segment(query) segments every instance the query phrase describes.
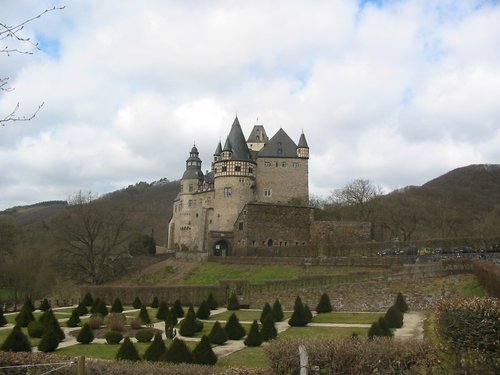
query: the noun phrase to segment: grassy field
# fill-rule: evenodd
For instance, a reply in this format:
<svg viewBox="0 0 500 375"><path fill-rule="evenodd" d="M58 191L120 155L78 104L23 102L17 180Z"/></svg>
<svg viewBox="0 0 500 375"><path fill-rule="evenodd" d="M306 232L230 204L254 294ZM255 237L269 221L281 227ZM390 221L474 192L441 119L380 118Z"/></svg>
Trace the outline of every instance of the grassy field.
<svg viewBox="0 0 500 375"><path fill-rule="evenodd" d="M268 368L269 366L266 357L264 353L263 347L248 347L229 355L219 359L216 365L219 367L234 367L261 368Z"/></svg>
<svg viewBox="0 0 500 375"><path fill-rule="evenodd" d="M18 313L12 314L8 313L10 314L4 314L5 317L8 323L12 323L13 324L15 323L15 319ZM65 314L63 312L63 314L56 312L54 314L58 320L61 319L69 318L70 316L71 315ZM34 312L33 314L35 318L36 319L37 319L44 313L40 312Z"/></svg>
<svg viewBox="0 0 500 375"><path fill-rule="evenodd" d="M211 262L205 262L198 268L187 278L183 280L180 284L189 285L209 285L218 284L219 280L230 279L242 279L247 280L252 283L273 280L289 279L301 276L314 275L320 275L339 276L339 281L353 281L373 275L381 274L384 270L375 268L367 269L359 269L351 267L311 267L305 270L304 267L291 265L252 265L230 264L222 264ZM364 272L365 275L349 275L356 272Z"/></svg>
<svg viewBox="0 0 500 375"><path fill-rule="evenodd" d="M381 313L354 313L336 312L327 313L319 314L313 317L312 323L338 323L361 324L370 324L377 320L385 314Z"/></svg>
<svg viewBox="0 0 500 375"><path fill-rule="evenodd" d="M228 311L210 316L209 320L213 320L226 321L234 312L240 321L251 321L260 319L261 311L243 310L237 310L235 311ZM284 312L285 319L287 319L291 316L292 312Z"/></svg>
<svg viewBox="0 0 500 375"><path fill-rule="evenodd" d="M368 328L348 328L326 327L290 327L290 328L280 334L279 333L279 338L290 337L301 337L314 338L318 337L327 338L339 338L350 337L354 333L361 337L367 337Z"/></svg>
<svg viewBox="0 0 500 375"><path fill-rule="evenodd" d="M29 341L32 347L37 346L38 346L39 343L41 339L39 338L33 338L29 337L28 333L27 328L22 328L22 332L25 334ZM11 331L11 329L0 329L0 345L2 345L5 340L10 333Z"/></svg>

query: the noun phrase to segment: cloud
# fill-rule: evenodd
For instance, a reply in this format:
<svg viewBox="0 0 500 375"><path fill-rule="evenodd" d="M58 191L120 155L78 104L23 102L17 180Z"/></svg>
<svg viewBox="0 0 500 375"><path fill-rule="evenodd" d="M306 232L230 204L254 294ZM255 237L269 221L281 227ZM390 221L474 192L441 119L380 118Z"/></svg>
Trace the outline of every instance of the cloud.
<svg viewBox="0 0 500 375"><path fill-rule="evenodd" d="M104 193L138 181L180 178L192 143L197 142L204 169L208 169L219 138L224 139L237 112L246 135L257 121L264 124L270 137L282 126L296 142L303 129L311 147L310 183L313 194L326 194L355 178L369 178L387 190L411 184L421 184L453 168L473 163L499 163L500 153L498 149L500 110L495 100L500 96L499 6L495 2L463 1L292 1L235 3L223 0L203 3L162 1L128 2L116 1L55 2L67 8L46 15L26 26L26 34L38 39L43 50L29 55L1 56L1 75L10 77L14 92L0 94L0 114L7 113L20 101L22 114L30 114L43 101L43 110L29 123L8 124L0 129L1 208L51 199L63 199L81 189ZM0 16L16 22L53 6L52 2L23 1L0 5Z"/></svg>

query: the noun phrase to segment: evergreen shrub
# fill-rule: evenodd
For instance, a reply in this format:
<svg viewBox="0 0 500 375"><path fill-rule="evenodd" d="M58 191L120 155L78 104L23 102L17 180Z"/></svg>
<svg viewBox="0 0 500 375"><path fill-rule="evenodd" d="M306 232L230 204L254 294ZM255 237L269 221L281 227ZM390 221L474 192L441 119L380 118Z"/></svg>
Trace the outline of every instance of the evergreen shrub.
<svg viewBox="0 0 500 375"><path fill-rule="evenodd" d="M276 328L275 325L274 318L272 314L268 314L264 319L261 329L261 336L263 341L268 341L277 337L278 333Z"/></svg>
<svg viewBox="0 0 500 375"><path fill-rule="evenodd" d="M313 317L309 307L308 304L305 304L304 309L305 314L306 322L309 323L311 322Z"/></svg>
<svg viewBox="0 0 500 375"><path fill-rule="evenodd" d="M233 313L228 319L225 326L225 329L228 339L235 340L239 340L245 336L246 332L244 328L240 323L235 313Z"/></svg>
<svg viewBox="0 0 500 375"><path fill-rule="evenodd" d="M212 293L211 292L208 296L207 301L208 305L210 309L210 310L214 310L218 308L218 304L214 297Z"/></svg>
<svg viewBox="0 0 500 375"><path fill-rule="evenodd" d="M113 302L113 303L110 310L111 313L122 313L123 311L123 306L120 299L118 298L116 298Z"/></svg>
<svg viewBox="0 0 500 375"><path fill-rule="evenodd" d="M142 307L142 303L139 297L137 296L134 300L132 306L136 309L140 309Z"/></svg>
<svg viewBox="0 0 500 375"><path fill-rule="evenodd" d="M239 301L235 293L233 292L230 297L227 304L227 310L231 311L235 311L240 309L240 306Z"/></svg>
<svg viewBox="0 0 500 375"><path fill-rule="evenodd" d="M36 308L35 307L31 299L27 299L25 303L32 313L33 312L34 312Z"/></svg>
<svg viewBox="0 0 500 375"><path fill-rule="evenodd" d="M161 333L160 334L159 332L155 334L153 341L149 347L146 350L143 356L143 359L149 361L159 361L165 356L166 352L166 347L164 341L163 341Z"/></svg>
<svg viewBox="0 0 500 375"><path fill-rule="evenodd" d="M192 304L189 308L185 318L181 321L180 325L180 329L179 331L182 336L189 337L193 337L198 330L198 326L196 320L196 316L193 309Z"/></svg>
<svg viewBox="0 0 500 375"><path fill-rule="evenodd" d="M16 317L15 319L16 323L16 326L23 327L27 327L30 322L35 320L31 309L29 305L25 304L24 304L19 313Z"/></svg>
<svg viewBox="0 0 500 375"><path fill-rule="evenodd" d="M125 338L118 351L116 355L116 359L119 360L140 361L140 358L137 350L133 343L131 341L129 337L125 337Z"/></svg>
<svg viewBox="0 0 500 375"><path fill-rule="evenodd" d="M403 315L396 306L392 305L387 311L384 317L385 320L390 328L401 328L403 325L403 319L404 319Z"/></svg>
<svg viewBox="0 0 500 375"><path fill-rule="evenodd" d="M66 323L67 327L77 327L81 320L80 320L78 311L75 307L75 309L73 309L70 317Z"/></svg>
<svg viewBox="0 0 500 375"><path fill-rule="evenodd" d="M147 343L151 341L151 340L154 336L154 330L149 328L145 328L147 329L141 329L138 331L137 331L135 336L138 342L145 343Z"/></svg>
<svg viewBox="0 0 500 375"><path fill-rule="evenodd" d="M177 318L180 318L184 316L184 311L181 304L180 300L177 299L174 303L172 307L172 309L174 312Z"/></svg>
<svg viewBox="0 0 500 375"><path fill-rule="evenodd" d="M269 303L266 302L261 313L260 319L259 319L261 323L263 323L265 318L268 314L271 314L272 316L272 309ZM274 320L274 317L273 318Z"/></svg>
<svg viewBox="0 0 500 375"><path fill-rule="evenodd" d="M193 356L194 363L202 365L214 365L217 361L217 357L213 351L208 338L206 335L203 335L201 340L195 348L192 353L192 358Z"/></svg>
<svg viewBox="0 0 500 375"><path fill-rule="evenodd" d="M329 297L327 293L323 293L320 298L319 302L316 308L316 312L319 314L324 313L328 313L334 310L333 309Z"/></svg>
<svg viewBox="0 0 500 375"><path fill-rule="evenodd" d="M88 310L86 306L82 303L80 303L77 307L76 309L78 313L79 316L82 316L88 314Z"/></svg>
<svg viewBox="0 0 500 375"><path fill-rule="evenodd" d="M40 342L38 346L38 350L42 352L51 352L55 351L58 346L60 341L56 332L53 327L47 327L44 331Z"/></svg>
<svg viewBox="0 0 500 375"><path fill-rule="evenodd" d="M140 308L140 311L138 316L142 321L145 324L150 324L151 322L151 318L150 320L149 314L145 305Z"/></svg>
<svg viewBox="0 0 500 375"><path fill-rule="evenodd" d="M106 342L111 345L115 345L121 343L119 342L123 339L123 335L121 332L112 330L110 331L108 331L105 335Z"/></svg>
<svg viewBox="0 0 500 375"><path fill-rule="evenodd" d="M173 327L178 324L178 320L173 310L174 309L170 309L167 314L165 321L166 325L169 326Z"/></svg>
<svg viewBox="0 0 500 375"><path fill-rule="evenodd" d="M34 338L41 338L44 332L44 324L39 321L35 320L29 323L27 328L29 337Z"/></svg>
<svg viewBox="0 0 500 375"><path fill-rule="evenodd" d="M158 309L156 314L156 318L161 321L165 321L167 317L168 312L170 311L166 302L163 301L159 304Z"/></svg>
<svg viewBox="0 0 500 375"><path fill-rule="evenodd" d="M196 317L200 319L208 319L210 316L210 309L208 305L207 301L204 300L200 305L196 313Z"/></svg>
<svg viewBox="0 0 500 375"><path fill-rule="evenodd" d="M6 325L7 325L8 322L7 321L4 315L3 310L0 306L0 327L2 327Z"/></svg>
<svg viewBox="0 0 500 375"><path fill-rule="evenodd" d="M50 309L51 308L50 304L47 299L46 297L40 304L39 306L39 310L44 311L46 311Z"/></svg>
<svg viewBox="0 0 500 375"><path fill-rule="evenodd" d="M224 344L228 339L226 331L222 327L219 321L216 321L212 327L208 337L209 341L213 344L220 345Z"/></svg>
<svg viewBox="0 0 500 375"><path fill-rule="evenodd" d="M82 344L89 344L94 340L94 336L91 327L86 323L85 323L79 333L77 337L77 341Z"/></svg>
<svg viewBox="0 0 500 375"><path fill-rule="evenodd" d="M56 335L59 341L60 341L64 340L65 336L64 332L61 328L57 319L54 314L52 310L49 310L43 314L40 318L40 321L44 324L44 328L45 330L49 329L53 331Z"/></svg>
<svg viewBox="0 0 500 375"><path fill-rule="evenodd" d="M397 307L400 312L404 314L405 313L409 310L409 307L404 297L400 291L397 295L394 305Z"/></svg>
<svg viewBox="0 0 500 375"><path fill-rule="evenodd" d="M17 352L31 352L31 345L28 339L19 326L15 326L8 335L0 348L0 350L4 351Z"/></svg>
<svg viewBox="0 0 500 375"><path fill-rule="evenodd" d="M275 322L279 322L283 320L284 319L284 315L283 311L282 306L278 299L276 299L273 305L272 311L274 318Z"/></svg>
<svg viewBox="0 0 500 375"><path fill-rule="evenodd" d="M90 293L86 293L82 301L82 304L87 307L89 307L93 306L93 298L91 294Z"/></svg>
<svg viewBox="0 0 500 375"><path fill-rule="evenodd" d="M157 296L156 295L153 299L152 303L151 304L151 308L158 308L159 306L159 301Z"/></svg>
<svg viewBox="0 0 500 375"><path fill-rule="evenodd" d="M289 325L292 326L298 327L302 327L306 326L308 322L306 313L305 308L299 296L297 296L294 306L294 310L292 315L288 322Z"/></svg>
<svg viewBox="0 0 500 375"><path fill-rule="evenodd" d="M193 359L190 351L183 340L175 338L169 349L167 351L164 357L167 362L176 363L193 363Z"/></svg>
<svg viewBox="0 0 500 375"><path fill-rule="evenodd" d="M251 347L256 347L261 345L262 343L262 339L261 335L259 331L259 326L257 320L254 320L250 328L250 330L247 336L244 341L244 345Z"/></svg>

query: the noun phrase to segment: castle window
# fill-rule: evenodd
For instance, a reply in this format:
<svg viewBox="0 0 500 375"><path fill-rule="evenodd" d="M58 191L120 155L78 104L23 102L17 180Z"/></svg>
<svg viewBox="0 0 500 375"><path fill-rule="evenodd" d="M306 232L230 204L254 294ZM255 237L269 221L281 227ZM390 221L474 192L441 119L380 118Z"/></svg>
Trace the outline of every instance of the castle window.
<svg viewBox="0 0 500 375"><path fill-rule="evenodd" d="M239 226L238 227L241 232L244 228L244 223L243 222L239 222Z"/></svg>
<svg viewBox="0 0 500 375"><path fill-rule="evenodd" d="M225 187L224 190L224 197L231 197L232 195L232 188L230 187Z"/></svg>
<svg viewBox="0 0 500 375"><path fill-rule="evenodd" d="M181 184L180 187L180 191L182 194L183 190L183 184Z"/></svg>
<svg viewBox="0 0 500 375"><path fill-rule="evenodd" d="M267 242L267 246L269 246L269 247L273 246L273 240L271 239L270 238Z"/></svg>
<svg viewBox="0 0 500 375"><path fill-rule="evenodd" d="M199 216L199 215L200 214L196 213L196 218L200 217Z"/></svg>
<svg viewBox="0 0 500 375"><path fill-rule="evenodd" d="M260 140L260 138L257 134L256 139L256 140Z"/></svg>
<svg viewBox="0 0 500 375"><path fill-rule="evenodd" d="M264 197L271 197L272 195L272 189L270 188L264 188Z"/></svg>
<svg viewBox="0 0 500 375"><path fill-rule="evenodd" d="M222 172L227 172L227 166L222 166Z"/></svg>
<svg viewBox="0 0 500 375"><path fill-rule="evenodd" d="M237 165L236 167L235 165L235 170L236 172L240 172L241 170L241 166Z"/></svg>
<svg viewBox="0 0 500 375"><path fill-rule="evenodd" d="M193 202L194 201L190 200L188 202L188 207L191 208L193 204Z"/></svg>
<svg viewBox="0 0 500 375"><path fill-rule="evenodd" d="M282 167L285 168L287 167L287 163L283 161L282 163Z"/></svg>
<svg viewBox="0 0 500 375"><path fill-rule="evenodd" d="M264 167L267 167L265 168L271 167L271 162L267 161L264 162Z"/></svg>
<svg viewBox="0 0 500 375"><path fill-rule="evenodd" d="M244 216L248 215L247 214L247 210L244 210L243 213Z"/></svg>
<svg viewBox="0 0 500 375"><path fill-rule="evenodd" d="M241 183L245 182L245 178L244 177L240 177L239 180L240 184Z"/></svg>
<svg viewBox="0 0 500 375"><path fill-rule="evenodd" d="M214 173L217 173L217 168L214 168Z"/></svg>
<svg viewBox="0 0 500 375"><path fill-rule="evenodd" d="M253 168L249 167L251 168L248 168L248 172L251 173L253 173Z"/></svg>
<svg viewBox="0 0 500 375"><path fill-rule="evenodd" d="M189 192L193 192L194 189L193 184L189 184Z"/></svg>
<svg viewBox="0 0 500 375"><path fill-rule="evenodd" d="M300 166L300 163L298 162L293 162L292 165L295 169L296 168Z"/></svg>

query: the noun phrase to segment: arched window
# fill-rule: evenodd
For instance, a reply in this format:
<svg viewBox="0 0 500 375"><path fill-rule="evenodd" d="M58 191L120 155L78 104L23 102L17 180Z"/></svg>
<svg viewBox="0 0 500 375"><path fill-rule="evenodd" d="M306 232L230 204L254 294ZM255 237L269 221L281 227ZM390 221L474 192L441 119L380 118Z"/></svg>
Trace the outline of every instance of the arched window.
<svg viewBox="0 0 500 375"><path fill-rule="evenodd" d="M273 240L271 239L270 238L267 242L267 244L269 247L273 246Z"/></svg>

